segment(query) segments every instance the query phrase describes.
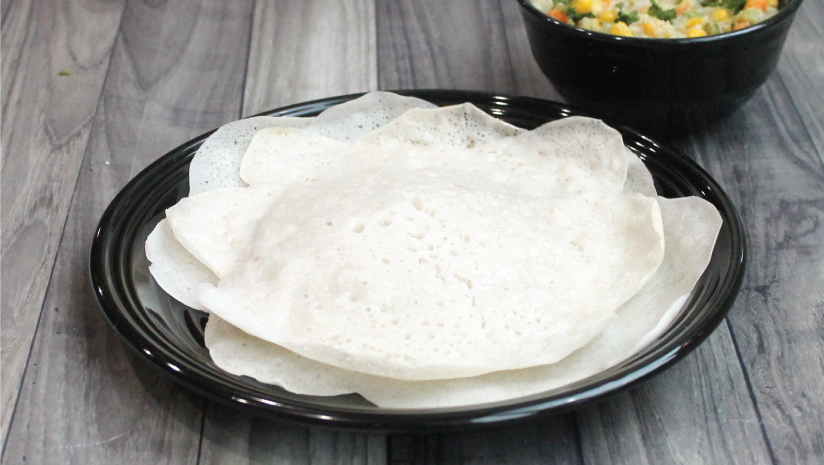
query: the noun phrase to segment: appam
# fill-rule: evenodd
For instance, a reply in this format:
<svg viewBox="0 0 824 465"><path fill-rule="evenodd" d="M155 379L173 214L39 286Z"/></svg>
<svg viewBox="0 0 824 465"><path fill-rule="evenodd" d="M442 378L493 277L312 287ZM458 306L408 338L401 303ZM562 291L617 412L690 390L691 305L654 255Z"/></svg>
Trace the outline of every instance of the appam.
<svg viewBox="0 0 824 465"><path fill-rule="evenodd" d="M272 127L297 128L316 133L340 141L353 140L391 121L412 108L434 108L432 104L417 98L401 96L393 93L377 91L328 109L316 117L278 117L260 116L243 119L222 126L204 141L191 163L189 173L190 195L226 187L241 187L245 185L239 175L240 162L254 134L261 129Z"/></svg>
<svg viewBox="0 0 824 465"><path fill-rule="evenodd" d="M667 247L663 261L653 278L636 295L617 310L615 319L592 341L558 363L461 379L426 381L402 381L362 374L321 363L298 355L279 346L252 336L213 316L206 327L205 338L212 358L219 367L231 373L250 376L262 382L279 385L292 392L309 395L333 395L357 393L382 408L434 408L478 404L528 396L581 380L613 366L630 357L663 332L677 314L709 262L721 222L721 217L713 205L696 197L675 199L659 198Z"/></svg>
<svg viewBox="0 0 824 465"><path fill-rule="evenodd" d="M657 201L641 196L598 196L621 191L628 161L618 133L599 122L580 118L548 124L534 131L550 141L533 149L538 140L463 105L441 109L413 110L350 145L350 150L308 132L267 130L255 136L251 148L260 140L285 139L289 151L309 150L311 156L273 158L280 167L273 184L280 195L257 196L258 187L221 189L191 197L167 212L175 237L222 278L220 286L203 286L198 299L207 309L246 331L314 359L361 372L401 379L445 379L556 362L596 336L618 307L642 287L659 264L664 252ZM501 178L500 171L529 164L540 166L536 173L562 173L569 191L553 191L553 179L525 174ZM577 176L567 168L577 149L585 172L608 172L611 176ZM216 268L223 256L244 264L235 275L223 274L230 267ZM268 204L252 205L236 196L271 197ZM267 211L265 222L250 221L246 210ZM251 241L265 246L255 251L246 250ZM238 215L231 215L224 207L237 205ZM222 201L199 201L219 195ZM423 137L407 142L418 131ZM514 144L499 144L508 137Z"/></svg>
<svg viewBox="0 0 824 465"><path fill-rule="evenodd" d="M328 140L343 141L354 139L389 122L412 108L432 108L436 106L421 99L381 91L369 93L326 110L316 117L279 117L259 116L236 121L220 127L203 142L189 166L190 196L222 188L242 187L247 184L240 178L240 163L253 137L259 130L270 127L295 128L321 136ZM174 298L196 309L206 310L197 300L195 289L202 283L216 283L218 277L182 246L164 221L156 226L156 230L150 237L147 244L147 253L152 264L152 275L159 285Z"/></svg>
<svg viewBox="0 0 824 465"><path fill-rule="evenodd" d="M412 152L419 151L423 147L449 145L453 148L468 149L479 149L475 151L484 154L486 161L497 161L504 160L511 161L513 154L520 155L525 152L539 155L530 161L535 165L535 160L562 160L566 162L560 164L558 169L537 169L532 172L539 173L556 173L555 182L545 182L548 180L539 178L538 180L530 179L529 172L523 173L516 173L509 178L502 179L500 175L500 169L495 172L496 176L491 176L489 171L485 172L481 170L481 178L492 183L497 181L501 184L505 184L511 189L512 179L529 179L534 184L540 184L544 185L543 194L550 192L550 196L555 196L567 194L575 194L586 199L584 203L593 202L597 204L604 201L595 196L587 197L594 193L605 195L615 194L622 190L626 190L632 179L640 179L637 186L627 189L644 189L649 192L648 188L643 187L650 179L644 178L644 173L648 174L645 169L637 170L638 163L633 164L634 155L628 157L618 135L618 144L614 143L613 137L611 146L608 138L588 137L589 128L582 131L577 130L583 126L589 125L596 131L613 131L599 122L593 122L589 120L576 122L574 118L568 120L546 125L533 132L526 132L522 130L512 130L504 126L483 120L491 118L484 114L480 116L475 112L466 108L466 106L458 106L453 108L430 111L442 115L446 114L447 118L442 118L458 129L454 132L449 130L437 137L428 136L424 138L405 137L413 132L403 129L403 120L410 114L415 116L413 126L419 129L422 125L425 129L427 124L421 124L421 121L427 122L427 118L420 118L420 114L426 114L429 110L408 112L393 122L372 133L368 133L361 139L361 144L354 144L357 148L351 150L367 158L380 159L380 150L364 150L368 145L378 143L386 145L398 144L411 146L415 148ZM232 220L229 225L228 229L209 227L201 229L205 231L217 231L221 234L205 234L213 236L196 247L181 226L175 236L204 263L211 264L216 263L212 258L214 251L227 244L233 247L238 244L249 243L238 237L254 237L259 240L260 231L264 232L264 238L266 231L279 231L280 237L264 239L262 243L274 243L281 244L284 240L282 231L289 231L291 226L301 222L289 217L287 213L295 213L278 211L278 206L287 205L318 205L311 202L307 203L295 202L296 200L313 194L305 192L293 192L288 188L284 188L283 184L296 179L301 181L298 191L307 191L306 181L313 183L321 182L321 191L345 192L347 188L340 185L342 176L336 176L343 172L346 179L351 182L354 173L355 184L362 187L379 178L384 185L387 179L391 180L394 176L400 181L407 181L405 185L401 182L395 184L396 189L395 196L402 198L416 208L416 202L421 203L423 199L419 194L413 192L422 192L431 194L422 196L435 200L440 192L435 192L434 186L439 186L444 184L445 179L435 179L433 184L427 185L425 181L434 181L420 177L408 181L410 168L421 168L430 175L426 177L432 178L432 164L427 165L426 161L430 162L434 159L442 159L443 153L438 153L437 157L422 157L408 156L403 160L408 164L409 159L416 160L412 167L408 166L402 166L395 173L387 172L386 159L381 160L382 173L371 172L359 178L351 169L342 171L340 166L336 167L334 162L330 163L331 159L346 161L343 165L351 168L353 159L358 159L352 155L346 156L346 148L339 141L306 131L285 128L273 128L256 134L246 153L259 151L264 155L256 163L252 164L253 168L245 171L249 174L244 178L243 163L239 169L240 177L253 188L241 189L236 189L238 195L248 195L252 192L261 192L266 189L266 197L270 197L270 202L246 210L255 210L255 214L250 216L245 210L239 215L229 215ZM504 370L509 370L523 366L532 366L536 364L551 364L566 357L569 353L580 347L598 334L605 325L596 322L587 326L591 333L578 334L575 338L563 340L556 345L563 346L563 350L549 348L546 344L548 334L557 335L551 333L538 333L534 339L544 341L544 345L533 346L534 352L525 351L522 346L516 353L507 353L499 351L495 354L498 358L496 366L496 361L485 360L481 363L467 364L467 355L475 355L477 352L465 352L457 351L457 356L443 364L439 366L431 364L433 354L437 358L444 359L443 354L425 352L428 346L419 343L411 345L412 349L399 354L386 352L389 347L396 351L398 346L396 335L389 334L382 346L373 340L370 345L372 350L378 345L378 349L371 354L359 347L352 353L352 346L340 350L341 343L332 351L329 347L335 345L332 341L326 340L316 341L304 334L296 336L292 334L284 335L283 321L291 319L288 317L284 319L282 315L278 318L267 328L261 328L259 314L252 319L257 319L259 323L244 323L231 308L227 309L225 305L228 301L230 307L246 307L244 313L248 313L249 301L241 302L244 295L248 295L249 288L260 288L264 286L254 285L244 290L229 296L216 297L214 291L221 287L207 284L201 288L201 293L208 302L206 306L212 310L219 308L218 314L226 316L235 323L251 332L258 331L258 335L266 333L264 337L270 340L274 338L278 342L314 359L332 363L338 367L349 368L356 371L404 379L423 380L429 379L440 380L447 378L458 378L475 379L470 377L478 374ZM639 194L635 199L636 203L646 201L653 208L645 207L652 214L646 215L647 231L651 230L657 233L657 237L650 236L642 249L649 251L649 245L657 241L661 246L657 258L652 258L651 263L655 263L639 274L640 278L636 281L630 280L635 283L629 287L626 295L617 292L617 304L611 301L604 304L604 308L610 310L602 312L600 317L604 324L612 317L611 311L631 297L653 274L664 255L660 223L660 213L656 213L658 206L656 199L651 199ZM241 283L245 285L251 282L249 276L273 275L274 270L281 270L299 262L305 251L294 247L290 243L286 250L297 251L296 254L284 260L276 266L269 268L268 272L263 273L259 270L244 274L239 274L244 277L236 279L234 283ZM209 267L221 277L230 277L224 281L230 282L233 276L228 273L238 268L244 260L255 262L259 260L248 260L249 257L254 256L255 252L231 250L227 250L225 256L240 257L238 263L220 266L214 265ZM450 167L443 163L436 164L439 169L449 172L448 178L465 189L469 186L470 191L479 183L476 179L473 184L470 179L462 179L461 175L469 165L459 160L458 166ZM625 195L610 200L618 200L615 204L607 203L605 207L597 212L594 216L602 219L610 214L616 214L615 218L622 218L633 217L632 213L628 216L626 211L621 210L621 205L626 204L633 196ZM566 228L556 228L554 232L560 230L573 232L572 239L568 241L569 237L564 237L562 242L567 242L580 249L580 244L590 242L579 238L584 231L597 230L603 226L593 227L593 223L580 223L581 229L577 230ZM388 211L385 205L379 205L368 213L367 217L374 220L375 210L384 216L376 222L382 227L386 227L392 224L390 216L396 213L391 208L398 205L391 204ZM263 211L272 217L276 217L282 224L272 225L267 223L265 227L239 227L235 217L241 217L240 223L244 222L251 224L262 220ZM524 212L539 211L548 205L529 203L530 195L523 196L523 192L518 192L521 196L515 196L516 203L521 206ZM339 214L340 210L330 210L325 212L325 217L323 211L308 210L300 207L300 215L304 224L308 218L332 218L334 212ZM280 139L282 143L278 145L278 150L268 152L255 149L255 140L260 136L261 142L260 147L270 147L274 144L264 142L267 133L271 133L275 137ZM365 189L367 195L359 197L357 195L341 203L364 205L375 199L370 190ZM494 346L500 346L502 342L511 339L511 335L534 330L534 321L531 327L517 327L513 333L505 334L498 340L494 341ZM513 221L511 215L501 220L501 224L512 227L509 231L501 231L512 235L513 231L527 229L517 221ZM444 218L455 218L454 212L460 210L455 208L455 203L437 209L449 214L438 219L444 228ZM339 224L355 224L355 227L365 222L363 216L354 218L335 218ZM553 142L546 145L550 150L523 150L522 146L527 146L530 142L534 145L541 145L545 138ZM222 208L204 207L203 212L214 216L226 218L228 215L222 214ZM561 181L567 181L572 188L553 191L551 187L547 189L546 186L552 186L560 184L557 179L560 175ZM572 209L583 210L580 199L565 199L562 206L576 205ZM295 328L318 327L317 320L308 325L298 319L297 324L292 325L293 334ZM286 273L292 275L301 274L315 276L323 271L314 269L306 273L307 270L299 268L297 273ZM248 231L238 236L227 239L226 232L229 230L243 230ZM637 264L639 261L624 260L621 266L612 265L613 269L621 267L625 272L628 265ZM242 200L238 202L236 197L231 196L225 197L229 199L226 205L236 205L249 203ZM456 273L452 274L464 285L472 281L463 274ZM477 197L478 192L495 192L494 188L490 189L490 185L486 185L468 197ZM290 308L289 304L284 306L282 302L269 302L267 307L284 308ZM257 255L268 257L272 256L289 257L281 253L271 251ZM171 223L179 222L182 215L174 214L174 209L170 209ZM557 149L557 146L574 148L576 145L585 149L577 152ZM460 121L461 114L473 121L469 124L455 124L456 121ZM466 225L471 224L472 216L464 218L460 217L457 222ZM587 262L593 257L601 257L609 254L605 253L609 246L600 252L588 257ZM401 322L397 316L390 311L391 322L398 326ZM564 330L560 331L561 335L571 332L568 328L574 327L578 328L582 326L577 323L573 323ZM346 325L341 321L331 321L330 327L340 328ZM363 334L362 328L356 326L350 334L355 336ZM559 289L572 289L572 294L581 294L578 290L562 284ZM512 163L513 168L530 164L524 163L516 156L517 163ZM593 294L612 296L611 289L607 289L604 293L597 291ZM256 185L260 186L270 184L278 186L274 189L270 186L265 189L256 189ZM628 234L637 238L639 229L632 229ZM287 158L295 154L299 154L299 161L292 161ZM533 270L528 270L522 276L539 275ZM402 236L409 236L415 233L405 230L400 231ZM443 125L435 124L429 124L428 131L432 132L432 128L437 128ZM627 180L627 170L629 166L630 172L636 169L636 175L631 175ZM471 344L484 343L484 338L472 340ZM594 303L590 301L580 308L592 308ZM217 324L219 320L214 316L217 328L228 326L223 323ZM467 204L467 198L461 198L456 204ZM465 323L454 324L461 330L466 328ZM578 153L584 153L592 156L588 158L574 155ZM544 131L544 139L532 136L539 133ZM584 181L579 180L593 173L599 173ZM389 365L384 362L395 359L401 359L401 365L396 360ZM271 160L276 160L283 163L266 163L267 157ZM493 283L489 288L500 288L500 283ZM323 243L327 241L307 239L306 242L318 242ZM552 302L551 307L564 307L556 302ZM509 142L521 138L521 145ZM194 203L201 196L195 195L190 200ZM484 337L491 340L490 334L494 335L498 332L490 332ZM608 156L598 157L599 149ZM476 178L479 170L475 169L471 177ZM385 190L386 186L380 186L374 185L375 191L380 188ZM586 319L591 321L599 319L588 315ZM276 171L266 170L267 167L276 166ZM512 275L511 270L507 270L501 275ZM384 238L383 243L388 242L396 244L400 241L388 241ZM431 285L422 285L422 289L431 289ZM336 221L327 221L326 225L334 225ZM363 250L351 255L359 256L363 254ZM522 357L522 365L518 365L518 356ZM274 292L279 295L289 294L289 292ZM481 231L485 227L489 229L489 224L481 225ZM569 261L563 253L559 256L564 257L563 262ZM329 318L323 318L319 322L329 322ZM353 359L358 359L354 365L348 362ZM462 233L458 230L457 237L462 239ZM352 338L343 334L348 343ZM565 146L562 141L574 141ZM391 259L383 258L382 261L386 264ZM511 318L499 318L503 321L511 321ZM606 176L602 175L599 170L608 172ZM389 225L380 225L381 221L386 223L388 219ZM377 301L376 308L381 307L381 302ZM601 144L592 144L591 141L599 141ZM188 230L197 232L191 225ZM297 314L306 314L306 311L298 311ZM363 276L358 276L354 281L359 281ZM231 331L223 331L218 334L231 333ZM481 320L486 324L486 318L482 316ZM233 189L221 189L220 191L230 191ZM279 331L281 335L271 336ZM362 340L358 340L355 344L356 347ZM393 290L390 295L398 295ZM639 251L635 249L636 259ZM444 139L452 142L445 144ZM328 156L333 153L337 158ZM439 277L435 277L444 281L443 276ZM473 118L479 120L481 124L477 123ZM372 137L376 133L381 137ZM536 192L530 191L533 197ZM573 128L571 136L569 128ZM414 360L415 356L419 356L418 360ZM575 131L581 132L580 137ZM458 118L453 116L458 112ZM511 204L513 199L507 199ZM406 270L411 274L411 268ZM329 332L327 329L319 332ZM397 137L399 133L404 137ZM621 156L614 156L617 152ZM331 169L325 165L332 165ZM590 204L586 208L593 208ZM489 209L483 213L490 213ZM200 224L214 224L209 222ZM321 230L328 230L328 228L321 228ZM437 119L428 119L433 122ZM395 128L402 127L401 131ZM498 192L499 197L504 195ZM338 204L333 203L336 209ZM476 208L475 215L479 213ZM549 234L549 236L555 236L556 234ZM505 315L505 317L510 317L513 315ZM336 197L342 197L339 193ZM487 216L481 213L481 217ZM363 229L357 233L363 233ZM578 244L574 243L578 238ZM333 239L331 243L337 243ZM616 247L620 250L624 247ZM555 278L561 278L557 274ZM475 303L473 295L473 307ZM270 316L271 312L265 312ZM209 340L215 340L211 336ZM604 126L599 129L598 125ZM329 184L324 187L323 183ZM493 318L492 324L496 323ZM383 327L387 326L384 321ZM341 339L339 334L337 340ZM208 205L209 201L203 204ZM552 206L557 207L558 203ZM398 149L393 149L396 153ZM463 167L463 171L458 168ZM313 186L316 190L318 186ZM404 199L404 194L408 197ZM428 207L430 202L426 202ZM382 278L378 277L378 282ZM469 289L473 289L470 284ZM415 295L420 294L420 290ZM543 300L543 304L548 303ZM409 301L404 304L409 305ZM415 383L421 381L411 381ZM559 139L562 143L558 144ZM402 172L403 176L398 175ZM652 253L651 257L656 256ZM340 156L343 151L344 155ZM255 217L250 220L251 216ZM449 239L448 235L445 239Z"/></svg>

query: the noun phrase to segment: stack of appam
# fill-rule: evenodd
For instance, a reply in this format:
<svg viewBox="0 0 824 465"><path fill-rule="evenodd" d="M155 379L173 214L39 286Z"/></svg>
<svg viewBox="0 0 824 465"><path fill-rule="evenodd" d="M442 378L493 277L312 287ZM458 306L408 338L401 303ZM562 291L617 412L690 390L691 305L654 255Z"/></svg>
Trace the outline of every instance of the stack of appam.
<svg viewBox="0 0 824 465"><path fill-rule="evenodd" d="M496 119L469 104L438 108L422 100L376 91L330 109L313 118L255 117L224 125L203 143L190 166L190 195L171 208L145 242L153 278L170 295L190 307L209 312L204 341L217 367L301 394L327 396L355 393L384 408L429 408L478 404L531 395L583 379L624 361L662 333L677 314L709 262L722 219L712 204L696 197L673 199L657 198L651 175L640 160L625 149L620 133L597 120L573 116L527 131Z"/></svg>

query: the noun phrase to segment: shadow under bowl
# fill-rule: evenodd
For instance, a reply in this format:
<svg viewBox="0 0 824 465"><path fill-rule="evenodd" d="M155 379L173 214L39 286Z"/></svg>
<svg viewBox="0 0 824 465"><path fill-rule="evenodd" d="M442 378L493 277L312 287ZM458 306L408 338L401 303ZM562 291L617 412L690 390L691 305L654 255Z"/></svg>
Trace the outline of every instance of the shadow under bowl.
<svg viewBox="0 0 824 465"><path fill-rule="evenodd" d="M658 39L616 36L575 27L552 18L533 7L529 0L518 0L533 56L544 74L570 103L609 119L632 127L654 137L668 138L698 131L722 117L728 115L745 103L766 80L777 64L787 35L796 12L803 0L781 0L779 12L771 18L742 30L699 38L679 39Z"/></svg>

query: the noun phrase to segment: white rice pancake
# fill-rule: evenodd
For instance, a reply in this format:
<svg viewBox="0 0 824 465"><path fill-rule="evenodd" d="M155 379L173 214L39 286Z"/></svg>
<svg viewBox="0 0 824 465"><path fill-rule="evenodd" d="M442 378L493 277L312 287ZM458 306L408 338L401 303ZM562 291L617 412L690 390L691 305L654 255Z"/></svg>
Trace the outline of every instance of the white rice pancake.
<svg viewBox="0 0 824 465"><path fill-rule="evenodd" d="M627 169L626 180L621 193L640 193L647 196L656 196L657 194L653 179L651 174L642 161L632 152L628 149L625 150L628 162Z"/></svg>
<svg viewBox="0 0 824 465"><path fill-rule="evenodd" d="M388 157L355 171L326 173L316 182L287 185L258 225L250 260L222 278L218 287L205 287L197 297L210 310L241 329L315 359L362 372L404 379L450 378L555 362L595 337L616 309L643 285L661 261L663 246L657 202L643 196L546 198L544 185L528 182L522 185L498 183L448 164L439 170L411 168L407 157ZM214 234L200 246L205 255L219 249L220 235ZM188 229L208 236L210 229L191 224ZM189 248L173 222L176 235Z"/></svg>
<svg viewBox="0 0 824 465"><path fill-rule="evenodd" d="M521 134L526 131L491 116L469 103L429 109L420 108L412 109L388 124L362 136L359 141L381 145L403 145L471 148L484 143Z"/></svg>
<svg viewBox="0 0 824 465"><path fill-rule="evenodd" d="M411 108L432 108L436 106L420 99L380 91L366 94L359 98L328 109L315 118L281 117L253 117L230 123L220 128L203 143L190 166L190 195L227 187L241 187L247 185L241 180L239 171L241 160L252 138L260 129L271 127L301 128L338 141L352 140L391 121ZM174 298L193 308L203 310L192 291L200 283L216 283L216 276L180 244L169 231L159 230L168 227L165 221L159 224L147 240L147 257L152 264L151 270L158 284Z"/></svg>
<svg viewBox="0 0 824 465"><path fill-rule="evenodd" d="M251 185L271 184L273 189L295 183L314 183L324 178L358 176L363 167L397 163L399 157L406 165L405 170L428 171L427 177L446 170L450 175L438 174L443 186L465 186L484 180L511 186L527 186L544 196L580 195L584 192L609 194L619 191L624 180L628 156L642 166L640 171L651 181L649 174L634 155L625 153L619 134L599 121L585 118L572 118L570 123L550 123L539 128L540 138L529 132L522 132L515 137L507 137L509 126L490 117L473 106L469 104L441 109L415 111L412 120L417 131L439 127L441 132L427 139L441 141L440 145L399 142L407 135L412 136L416 132L405 132L406 115L376 132L394 137L391 151L385 146L362 142L371 138L372 132L356 143L345 143L301 129L267 128L256 133L242 161L241 177ZM218 267L245 259L236 248L247 243L240 238L252 239L254 223L230 226L227 207L245 201L232 195L248 195L237 189L231 196L224 189L220 195L225 197L215 209L210 203L211 196L191 196L184 203L191 222L175 221L175 232L199 258L209 256L209 267ZM489 143L473 142L473 148L464 148L461 142L476 137ZM231 242L225 239L229 229L237 236ZM473 124L460 124L461 118L476 119ZM581 149L590 138L601 142L589 143L587 152ZM266 206L252 207L258 217ZM171 215L179 214L180 206L170 211ZM446 119L451 125L437 126Z"/></svg>
<svg viewBox="0 0 824 465"><path fill-rule="evenodd" d="M598 120L581 117L572 117L548 123L531 131L524 132L515 137L503 138L478 146L481 158L499 165L498 179L507 183L521 183L524 178L542 183L545 187L547 195L578 195L585 194L616 195L621 192L627 176L628 160L620 133Z"/></svg>
<svg viewBox="0 0 824 465"><path fill-rule="evenodd" d="M220 279L236 268L246 260L252 248L257 223L265 214L270 204L276 199L280 189L276 186L269 186L262 188L224 188L181 199L177 204L166 210L166 220L176 239L193 257L204 265Z"/></svg>
<svg viewBox="0 0 824 465"><path fill-rule="evenodd" d="M203 283L217 284L218 280L216 275L186 250L175 237L166 219L162 219L146 239L145 249L146 257L151 263L149 270L158 285L177 300L194 309L205 310L196 297L196 289Z"/></svg>
<svg viewBox="0 0 824 465"><path fill-rule="evenodd" d="M211 190L227 187L241 187L245 185L239 176L239 171L241 160L254 134L261 129L272 127L293 128L301 128L340 141L352 140L386 124L412 108L431 108L436 106L420 99L384 92L371 92L357 99L336 106L326 110L316 117L253 117L226 124L204 141L190 164L189 178L190 184L190 196Z"/></svg>
<svg viewBox="0 0 824 465"><path fill-rule="evenodd" d="M708 264L721 223L721 217L712 205L698 198L670 199L659 198L667 244L666 252L662 263L655 275L640 292L618 309L616 317L602 333L590 343L556 364L488 374L471 378L429 381L402 381L362 374L313 361L273 344L254 337L212 316L206 328L206 344L215 363L221 368L234 374L251 376L262 382L280 385L293 392L311 395L331 395L357 392L380 407L389 408L431 408L467 405L505 400L539 393L586 378L625 360L657 337L670 323Z"/></svg>
<svg viewBox="0 0 824 465"><path fill-rule="evenodd" d="M266 184L286 184L302 179L312 181L312 173L330 165L341 163L346 166L346 160L341 160L341 156L349 149L351 144L344 143L305 130L282 128L267 128L256 133L242 159L240 169L240 177L249 185Z"/></svg>
<svg viewBox="0 0 824 465"><path fill-rule="evenodd" d="M241 177L249 184L286 184L294 182L315 182L330 174L338 176L358 170L365 164L379 165L395 158L404 157L410 169L438 171L449 167L460 174L453 180L445 179L446 185L458 184L465 173L472 178L510 185L538 185L546 197L592 194L614 195L620 192L625 183L629 155L641 166L639 174L651 178L637 157L625 153L620 134L596 120L575 117L569 124L550 123L532 132L525 132L513 137L499 137L505 131L495 134L496 130L475 125L468 129L457 124L441 128L442 133L428 136L443 143L436 146L427 143L399 144L382 142L368 134L353 144L345 144L304 130L271 128L257 132L244 157L241 166ZM462 106L445 109L416 111L415 122L430 121L432 127L436 127L435 122L444 118L443 110L453 117L457 109L464 111L473 106ZM383 134L401 132L407 119L403 117L377 131ZM462 146L462 141L478 136L490 140L471 144L471 148ZM599 144L584 142L590 139L600 140Z"/></svg>

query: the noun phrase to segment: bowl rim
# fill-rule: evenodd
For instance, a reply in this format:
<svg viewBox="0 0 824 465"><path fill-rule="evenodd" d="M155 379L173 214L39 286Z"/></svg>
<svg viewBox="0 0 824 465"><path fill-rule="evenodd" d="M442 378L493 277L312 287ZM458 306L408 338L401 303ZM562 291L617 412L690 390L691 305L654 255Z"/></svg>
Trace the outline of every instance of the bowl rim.
<svg viewBox="0 0 824 465"><path fill-rule="evenodd" d="M581 34L595 40L608 43L619 44L624 43L636 45L646 44L652 46L664 47L673 46L688 46L692 44L704 44L737 38L776 27L793 16L804 0L787 0L787 5L779 9L777 14L759 23L740 30L694 38L659 38L618 36L602 32L588 30L562 22L543 13L528 0L517 0L524 11L533 16L536 20L543 21L550 27L559 27L573 34Z"/></svg>
<svg viewBox="0 0 824 465"><path fill-rule="evenodd" d="M662 145L625 126L610 124L626 136L631 135L631 146L625 139L625 147L654 159L665 152L666 166L659 160L661 171L677 172L684 168L701 180L702 196L713 198L730 232L729 261L722 285L713 291L714 299L709 311L700 314L685 327L673 326L666 333L679 329L673 340L657 340L632 357L605 371L566 386L511 400L467 406L431 409L380 409L359 407L318 405L308 401L268 397L258 388L244 384L234 375L224 374L230 380L222 384L209 377L207 371L189 360L189 356L176 346L170 349L158 345L150 331L135 322L128 313L140 305L128 283L111 279L112 269L119 266L107 250L123 251L122 237L110 231L120 231L135 214L135 194L181 178L180 167L187 169L192 155L211 131L182 144L146 167L125 186L110 203L100 220L93 239L89 257L89 270L93 291L106 318L118 336L146 362L181 385L217 401L257 414L308 425L363 431L406 432L450 431L493 426L569 411L589 402L628 388L662 371L694 350L723 320L734 302L743 280L746 261L746 239L741 221L732 202L717 183L698 165L674 147ZM590 113L564 104L541 99L486 92L443 90L401 90L394 93L449 103L465 101L502 108L538 108L549 119L576 115L594 116ZM294 114L300 111L319 111L364 94L359 93L316 100L283 107L262 114L277 116ZM244 389L238 396L238 386Z"/></svg>

